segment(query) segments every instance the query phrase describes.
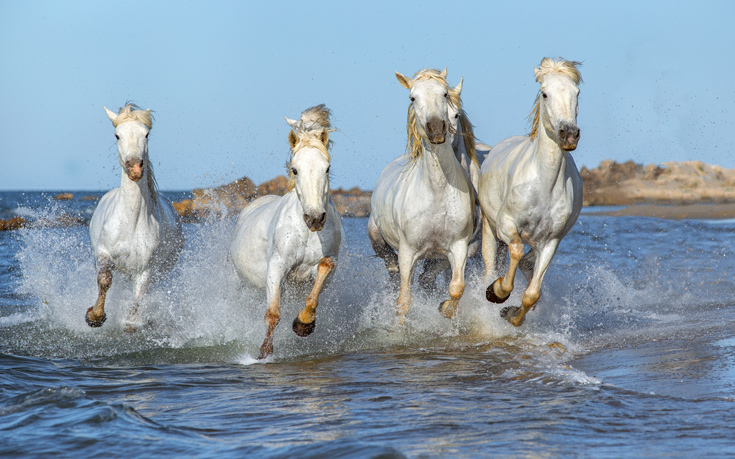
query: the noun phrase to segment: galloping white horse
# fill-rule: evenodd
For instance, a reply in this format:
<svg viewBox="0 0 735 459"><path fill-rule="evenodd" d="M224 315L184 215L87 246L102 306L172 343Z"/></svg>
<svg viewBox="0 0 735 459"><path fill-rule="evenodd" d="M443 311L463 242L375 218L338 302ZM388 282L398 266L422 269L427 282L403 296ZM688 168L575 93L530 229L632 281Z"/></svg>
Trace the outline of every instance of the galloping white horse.
<svg viewBox="0 0 735 459"><path fill-rule="evenodd" d="M239 276L254 286L266 289L268 307L265 317L267 332L258 357L264 358L273 353L273 333L280 319L280 304L281 290L285 281L315 282L304 307L293 322L293 331L304 338L315 330L315 314L320 293L337 260L341 239L341 218L330 196L329 187L330 158L328 132L332 129L328 122L329 110L321 105L306 110L299 121L286 119L293 128L288 136L292 154L289 164L290 191L283 196L270 195L259 198L246 207L239 216L229 251L229 257Z"/></svg>
<svg viewBox="0 0 735 459"><path fill-rule="evenodd" d="M533 125L530 135L512 137L502 141L492 148L482 165L479 194L483 217L482 253L485 265L485 280L489 281L494 270L498 239L507 244L510 258L507 274L489 285L486 292L488 301L503 303L513 290L516 268L519 267L530 282L521 299L522 307L505 307L500 314L516 327L522 324L529 309L534 307L539 298L542 280L562 238L568 233L578 218L582 205L582 181L570 152L576 149L580 134L577 124L579 84L582 80L576 62L544 58L535 72L536 79L541 85L532 113ZM524 256L524 243L532 247Z"/></svg>
<svg viewBox="0 0 735 459"><path fill-rule="evenodd" d="M105 194L94 212L90 225L90 235L95 260L99 292L96 305L88 309L84 319L92 327L100 327L107 318L104 311L106 295L112 283L112 272L116 271L134 279L135 297L133 306L125 321L128 325L127 331L134 331L139 322L138 311L142 295L174 266L184 245L184 241L180 219L169 201L157 193L155 178L148 154L148 136L153 123L150 109L144 111L131 104L127 104L116 114L105 108L107 114L114 125L120 163L123 169L120 187Z"/></svg>
<svg viewBox="0 0 735 459"><path fill-rule="evenodd" d="M408 135L407 152L386 166L378 180L371 199L371 214L368 224L368 232L374 251L383 258L392 278L398 270L400 274L400 292L397 302L398 320L402 323L411 305L411 289L415 264L421 258L447 258L452 268L452 278L449 285L450 298L441 304L440 311L447 318L453 318L464 289L464 273L467 257L468 244L473 233L475 222L475 193L469 176L458 161L452 146L453 135L450 131L449 108L454 97L459 98L459 91L448 87L446 80L446 69L441 72L431 69L418 71L412 79L396 72L397 79L410 93L407 128ZM474 143L469 141L468 150L474 157Z"/></svg>
<svg viewBox="0 0 735 459"><path fill-rule="evenodd" d="M459 84L449 92L451 102L448 106L449 132L453 135L452 148L458 161L470 178L476 194L479 186L480 170L480 164L475 146L475 139L473 127L462 107L462 102L460 97L463 85L463 78ZM426 289L432 288L437 275L450 267L447 259L426 259L423 264L423 270L419 277L419 284ZM476 226L468 250L468 257L472 257L479 252L480 246L481 214L478 203L476 201Z"/></svg>

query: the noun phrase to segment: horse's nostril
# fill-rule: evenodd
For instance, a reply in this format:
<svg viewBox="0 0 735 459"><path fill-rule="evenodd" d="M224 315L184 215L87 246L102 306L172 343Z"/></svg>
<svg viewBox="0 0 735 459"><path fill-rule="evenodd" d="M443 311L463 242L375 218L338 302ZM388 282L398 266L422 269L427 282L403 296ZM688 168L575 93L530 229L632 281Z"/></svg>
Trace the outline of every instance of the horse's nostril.
<svg viewBox="0 0 735 459"><path fill-rule="evenodd" d="M325 211L324 213L322 213L319 220L320 224L324 224L324 223L326 220L327 215Z"/></svg>

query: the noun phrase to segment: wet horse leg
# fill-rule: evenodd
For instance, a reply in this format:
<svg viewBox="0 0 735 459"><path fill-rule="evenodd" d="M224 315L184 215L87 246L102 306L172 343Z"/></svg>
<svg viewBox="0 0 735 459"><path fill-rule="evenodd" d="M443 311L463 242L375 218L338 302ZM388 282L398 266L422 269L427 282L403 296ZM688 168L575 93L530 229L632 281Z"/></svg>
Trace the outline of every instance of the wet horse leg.
<svg viewBox="0 0 735 459"><path fill-rule="evenodd" d="M126 318L124 321L126 332L131 333L135 332L140 325L142 325L139 314L140 303L144 294L147 292L150 280L150 271L146 270L136 277L135 286L135 295L133 305Z"/></svg>
<svg viewBox="0 0 735 459"><path fill-rule="evenodd" d="M400 292L397 301L397 312L399 325L402 325L410 308L412 299L411 294L412 281L416 262L418 257L416 253L405 245L399 248L398 259L399 263L400 279Z"/></svg>
<svg viewBox="0 0 735 459"><path fill-rule="evenodd" d="M111 285L112 281L112 263L106 258L100 257L97 262L97 281L99 292L96 304L88 309L85 315L85 319L88 325L94 328L101 327L106 319L106 315L104 309L107 292Z"/></svg>
<svg viewBox="0 0 735 459"><path fill-rule="evenodd" d="M448 259L452 269L452 279L449 285L449 291L450 299L445 301L440 305L439 309L442 315L448 319L452 319L457 309L459 301L464 293L465 285L464 276L467 258L468 244L464 241L460 241L454 245L448 255Z"/></svg>
<svg viewBox="0 0 735 459"><path fill-rule="evenodd" d="M277 264L272 261L269 264L266 285L266 291L268 303L268 308L265 315L266 331L266 336L260 349L260 353L257 359L264 359L273 353L273 337L274 331L280 320L280 307L281 285L283 277L283 272L277 268Z"/></svg>
<svg viewBox="0 0 735 459"><path fill-rule="evenodd" d="M387 270L388 270L391 283L396 284L399 280L399 263L397 254L393 249L384 239L380 233L379 229L375 223L371 216L368 222L368 234L373 249L377 256L383 259Z"/></svg>
<svg viewBox="0 0 735 459"><path fill-rule="evenodd" d="M554 256L559 243L559 240L553 240L538 250L531 279L527 288L524 292L521 298L521 307L512 307L506 308L504 317L514 326L519 326L523 324L527 312L534 308L540 296L541 290L541 285L546 272Z"/></svg>
<svg viewBox="0 0 735 459"><path fill-rule="evenodd" d="M315 328L315 312L318 305L319 296L326 278L333 270L335 266L334 260L330 257L325 257L320 260L317 269L317 275L312 290L307 298L305 306L299 313L294 320L292 327L294 331L298 336L305 337L311 334Z"/></svg>
<svg viewBox="0 0 735 459"><path fill-rule="evenodd" d="M490 301L496 303L502 303L506 301L513 289L515 276L518 265L523 255L524 245L519 235L515 234L513 238L508 246L508 250L510 259L507 273L505 277L501 277L488 286L486 293L486 298Z"/></svg>
<svg viewBox="0 0 735 459"><path fill-rule="evenodd" d="M482 224L482 234L481 249L484 266L484 282L489 283L491 279L495 274L496 270L496 262L498 243L493 230L486 218L483 215Z"/></svg>

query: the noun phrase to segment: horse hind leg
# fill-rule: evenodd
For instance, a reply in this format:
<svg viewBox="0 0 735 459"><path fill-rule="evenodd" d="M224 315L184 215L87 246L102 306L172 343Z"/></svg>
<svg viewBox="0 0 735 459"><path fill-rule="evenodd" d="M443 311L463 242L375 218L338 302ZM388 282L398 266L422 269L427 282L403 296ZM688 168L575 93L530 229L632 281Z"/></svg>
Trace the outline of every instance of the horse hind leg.
<svg viewBox="0 0 735 459"><path fill-rule="evenodd" d="M335 266L334 260L330 257L325 257L320 260L317 269L317 276L311 292L307 298L305 307L302 309L294 320L292 327L294 332L301 337L305 337L313 333L315 326L315 312L318 305L319 296L326 278L333 270Z"/></svg>
<svg viewBox="0 0 735 459"><path fill-rule="evenodd" d="M420 286L425 290L432 290L437 276L450 266L449 265L448 261L443 259L426 259L423 263L423 270L419 276L418 281Z"/></svg>
<svg viewBox="0 0 735 459"><path fill-rule="evenodd" d="M396 284L400 280L399 269L399 263L398 256L391 246L386 242L380 233L379 229L371 216L368 222L368 233L371 244L374 251L377 256L383 259L392 284Z"/></svg>
<svg viewBox="0 0 735 459"><path fill-rule="evenodd" d="M106 315L104 310L107 291L108 291L112 283L112 265L103 259L98 263L99 269L97 274L98 294L98 298L95 306L88 308L88 309L85 315L85 322L91 327L96 328L101 327L106 320Z"/></svg>

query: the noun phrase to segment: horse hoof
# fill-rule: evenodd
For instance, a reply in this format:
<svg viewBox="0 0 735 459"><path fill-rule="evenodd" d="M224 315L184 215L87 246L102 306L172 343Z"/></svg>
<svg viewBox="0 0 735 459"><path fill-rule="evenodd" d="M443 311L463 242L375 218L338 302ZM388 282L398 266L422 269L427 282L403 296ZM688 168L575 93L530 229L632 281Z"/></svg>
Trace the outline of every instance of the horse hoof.
<svg viewBox="0 0 735 459"><path fill-rule="evenodd" d="M521 307L512 306L508 306L501 309L500 314L501 318L505 319L514 326L518 326L522 325L525 320L525 317L517 324L512 321L521 311Z"/></svg>
<svg viewBox="0 0 735 459"><path fill-rule="evenodd" d="M263 360L269 357L273 352L273 346L264 344L260 349L260 353L258 357L257 356L257 360Z"/></svg>
<svg viewBox="0 0 735 459"><path fill-rule="evenodd" d="M439 307L439 311L445 318L449 319L453 319L454 316L457 310L457 304L449 304L452 300L447 300L442 302Z"/></svg>
<svg viewBox="0 0 735 459"><path fill-rule="evenodd" d="M293 330L298 336L303 337L309 336L315 329L315 321L309 324L304 323L300 321L297 317L293 322L292 326Z"/></svg>
<svg viewBox="0 0 735 459"><path fill-rule="evenodd" d="M486 297L488 301L498 304L500 304L504 302L508 299L510 295L507 296L503 298L498 297L495 293L494 290L494 285L496 281L489 285L486 291Z"/></svg>
<svg viewBox="0 0 735 459"><path fill-rule="evenodd" d="M88 325L93 328L96 328L101 327L106 320L106 315L103 311L103 313L100 317L95 320L90 319L89 313L93 310L93 307L90 307L85 315L85 320Z"/></svg>

